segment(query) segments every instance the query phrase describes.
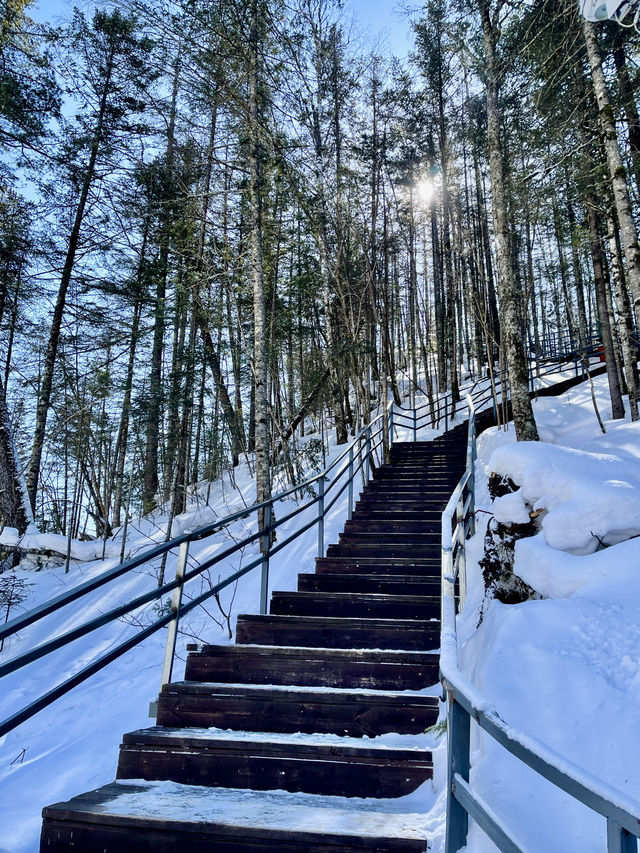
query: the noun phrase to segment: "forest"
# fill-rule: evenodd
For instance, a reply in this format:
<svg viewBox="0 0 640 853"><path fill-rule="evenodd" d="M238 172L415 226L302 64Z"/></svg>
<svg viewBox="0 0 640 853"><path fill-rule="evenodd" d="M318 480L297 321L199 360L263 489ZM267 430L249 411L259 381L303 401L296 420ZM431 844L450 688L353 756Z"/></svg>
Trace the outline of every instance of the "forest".
<svg viewBox="0 0 640 853"><path fill-rule="evenodd" d="M456 407L461 383L508 369L517 438L537 439L527 388L529 364L561 346L583 359L594 337L602 340L614 417L639 415L635 333L640 319L640 245L637 237L640 184L640 123L637 104L639 35L614 23L592 25L580 17L577 0L427 0L406 19L416 43L408 59L391 59L360 38L339 0L125 0L75 12L64 23L36 24L26 0L4 0L0 40L0 525L26 530L30 525L73 538L111 535L130 517L163 509L172 518L184 510L192 490L246 460L255 474L257 501L268 498L275 477L295 483L321 465L329 435L344 444L387 399L411 406L419 393L429 400L448 389Z"/></svg>

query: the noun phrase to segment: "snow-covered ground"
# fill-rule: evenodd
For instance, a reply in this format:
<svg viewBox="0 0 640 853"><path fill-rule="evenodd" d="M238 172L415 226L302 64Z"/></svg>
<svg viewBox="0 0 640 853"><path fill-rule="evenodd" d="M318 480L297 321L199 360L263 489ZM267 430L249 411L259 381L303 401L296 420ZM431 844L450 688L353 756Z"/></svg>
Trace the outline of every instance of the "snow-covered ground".
<svg viewBox="0 0 640 853"><path fill-rule="evenodd" d="M541 398L533 404L542 443L516 443L513 431L490 430L479 438L478 506L505 521L527 521L529 510L541 510L539 534L516 544L515 571L545 598L511 606L483 599L483 587L477 560L481 554L486 519L469 545L469 595L463 616L459 617L460 668L508 725L540 741L640 803L640 537L640 510L640 424L611 420L605 377L595 380L597 399L608 433L600 433L587 385L578 386L559 398ZM475 729L472 742L472 784L510 829L524 850L540 853L601 853L607 849L605 821L517 761L488 736ZM491 503L485 487L490 470L506 475L522 488L517 492ZM467 849L470 853L493 853L496 849L477 827L472 826ZM482 622L478 628L480 607L484 608Z"/></svg>
<svg viewBox="0 0 640 853"><path fill-rule="evenodd" d="M536 737L631 794L640 791L638 749L640 618L640 583L635 577L640 539L620 540L640 531L640 428L634 424L606 421L608 433L601 437L586 385L559 398L543 398L534 404L544 444L529 448L515 444L513 432L491 431L480 438L478 506L506 517L526 508L517 498L492 506L485 489L492 451L497 451L492 464L523 481L525 501L547 509L541 535L519 545L516 568L548 599L510 607L485 601L483 624L475 630L482 593L479 572L469 559L470 583L468 605L460 624L463 669L508 723ZM0 741L0 853L37 853L41 807L113 780L118 746L124 732L150 725L146 710L158 691L165 633L161 631ZM604 850L604 824L503 754L501 748L475 736L473 780L498 812L519 832L526 849L540 853ZM136 627L123 619L2 680L0 720L133 633ZM124 577L87 597L73 615L56 614L9 640L0 659L5 660L155 586L158 564ZM121 546L118 537L106 547L105 560L95 561L95 554L74 550L75 561L66 575L63 567L17 573L30 584L29 597L12 616L116 565ZM254 484L247 468L239 470L235 484L217 483L175 523L174 534L205 524L252 503ZM443 771L445 747L435 749L436 782L397 802L392 810L410 814L429 831L430 850L442 850L444 831ZM316 552L315 525L271 561L270 589L294 589L298 571L313 571ZM213 601L207 612L198 609L186 619L177 652L182 660L187 641L229 642L225 622ZM223 608L235 615L258 610L259 569L222 594ZM238 521L228 531L193 545L191 560L203 560L255 529L251 519ZM126 550L129 555L164 539L166 518L158 517L130 526ZM326 521L325 545L336 541L346 514L346 491ZM212 584L255 557L252 546L211 571ZM279 541L315 514L314 506L279 529ZM484 853L495 848L473 827L468 851ZM595 383L603 417L608 417L605 379ZM280 519L296 506L292 498L275 508ZM480 557L483 524L469 551ZM42 539L31 544L64 550L63 543ZM154 615L149 607L135 616L143 623ZM175 554L167 562L166 578L173 577ZM415 748L435 746L426 735ZM597 552L598 538L613 547ZM182 663L178 659L175 676L181 677ZM333 448L328 461L342 450Z"/></svg>

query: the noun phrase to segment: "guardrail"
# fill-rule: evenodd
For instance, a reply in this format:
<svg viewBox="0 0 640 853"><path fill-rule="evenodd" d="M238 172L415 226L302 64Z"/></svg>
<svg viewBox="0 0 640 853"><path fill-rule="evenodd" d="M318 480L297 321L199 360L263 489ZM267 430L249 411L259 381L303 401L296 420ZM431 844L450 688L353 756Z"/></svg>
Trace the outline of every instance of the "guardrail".
<svg viewBox="0 0 640 853"><path fill-rule="evenodd" d="M382 460L390 413L389 408L364 427L348 446L321 472L261 503L250 506L208 525L169 540L122 563L0 626L1 641L63 609L77 603L87 595L177 549L178 553L175 577L167 582L10 659L0 665L0 678L13 673L143 606L172 593L170 609L145 627L27 705L0 722L0 737L14 729L165 626L169 628L160 686L169 682L172 674L179 620L254 569L260 568L260 613L267 613L270 559L313 526L317 527L318 556L323 556L325 517L347 489L347 518L351 517L356 476L362 471L363 485L369 481L373 467ZM258 516L259 510L264 510L264 525L255 532L194 566L188 564L190 544L213 535L239 519ZM262 546L260 555L186 603L182 600L185 585L247 546L257 542ZM314 516L277 544L272 543L274 531L312 506L318 506ZM273 506L297 492L315 495L280 518L276 518Z"/></svg>
<svg viewBox="0 0 640 853"><path fill-rule="evenodd" d="M550 782L605 818L607 829L607 853L637 853L637 840L640 836L640 803L605 783L534 738L514 730L504 722L458 668L456 622L456 587L461 611L464 607L466 591L465 541L474 531L475 425L475 403L468 396L469 426L466 470L442 514L442 578L440 674L447 701L448 769L445 853L455 853L467 844L469 816L475 821L502 853L525 853L501 820L470 784L470 749L471 719L510 753Z"/></svg>
<svg viewBox="0 0 640 853"><path fill-rule="evenodd" d="M145 605L160 601L171 592L170 608L131 636L0 722L0 737L17 727L164 627L169 627L161 679L162 686L171 680L180 619L250 572L260 568L260 613L267 613L270 559L312 527L317 526L318 556L324 555L324 529L326 516L347 489L347 518L351 517L356 477L361 470L363 485L369 481L373 467L381 461L389 445L407 428L414 442L423 427L448 429L460 402L449 392L431 398L415 409L406 409L390 404L369 423L325 470L305 481L273 496L268 501L248 507L210 524L156 546L124 562L0 626L1 641L61 610L79 602L86 596L171 552L178 551L175 578L118 606L0 664L0 677L13 673ZM256 518L256 531L197 565L189 565L190 547L193 543L214 535L238 519ZM261 553L247 564L185 603L182 595L187 584L252 543L260 543ZM468 392L477 412L492 405L496 411L503 382L497 372L491 378L476 381ZM317 512L283 541L273 544L273 533L284 524L315 505ZM274 505L297 492L314 495L281 518L275 516ZM538 378L558 370L562 362L538 372ZM264 508L264 524L258 528L258 511Z"/></svg>

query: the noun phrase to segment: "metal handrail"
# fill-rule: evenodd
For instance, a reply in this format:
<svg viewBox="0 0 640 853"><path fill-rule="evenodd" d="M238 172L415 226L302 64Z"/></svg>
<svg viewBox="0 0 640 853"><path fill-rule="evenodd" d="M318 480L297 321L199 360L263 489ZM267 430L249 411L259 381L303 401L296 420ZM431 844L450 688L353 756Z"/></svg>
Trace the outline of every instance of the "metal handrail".
<svg viewBox="0 0 640 853"><path fill-rule="evenodd" d="M458 668L456 617L456 582L459 590L460 611L464 608L464 591L466 586L465 541L472 534L474 521L473 488L476 448L474 400L469 396L467 402L469 410L469 428L467 450L467 468L442 514L441 615L440 676L447 699L448 773L445 853L455 853L467 844L469 815L475 821L502 853L525 853L503 822L470 784L470 729L471 719L510 753L550 782L605 818L607 823L607 853L637 853L637 840L640 836L640 803L606 783L538 740L507 725ZM470 492L470 500L465 500L465 492Z"/></svg>
<svg viewBox="0 0 640 853"><path fill-rule="evenodd" d="M394 442L399 420L407 420L415 442L422 422L430 419L432 427L449 426L449 411L453 406L453 397L449 391L413 409L398 408L391 402L363 428L347 447L318 474L263 501L153 547L0 626L0 640L5 639L134 570L174 550L179 549L175 578L159 587L122 604L47 642L16 656L0 666L0 676L10 674L150 602L160 600L168 593L172 592L171 609L146 627L10 717L0 722L0 737L21 723L163 627L169 627L161 684L167 683L171 677L178 627L180 618L256 568L261 567L260 612L266 614L269 583L269 559L313 526L318 527L318 556L324 555L324 518L347 488L348 490L347 518L351 518L353 503L353 484L360 471L364 484L371 478L372 460L388 438L389 446ZM214 534L235 521L258 513L262 509L265 515L263 527L194 567L187 569L190 544ZM261 543L261 555L185 604L181 601L185 584L248 545L257 541ZM313 506L318 506L317 514L278 544L271 543L275 529ZM316 490L315 496L280 519L274 519L273 508L276 503L301 490ZM480 381L471 386L476 408L491 399L492 389L487 397ZM327 503L327 495L346 475L346 480ZM437 405L435 424L432 413Z"/></svg>
<svg viewBox="0 0 640 853"><path fill-rule="evenodd" d="M261 613L267 613L269 559L313 526L318 525L318 554L324 554L324 518L345 490L349 489L349 515L353 504L353 482L361 470L364 483L369 481L372 469L372 459L383 443L383 420L392 418L389 406L362 428L349 445L318 474L263 501L190 532L182 534L141 553L4 624L0 629L0 639L5 639L134 570L179 547L175 579L136 597L52 639L16 656L0 666L0 677L16 671L148 603L162 599L169 592L173 593L170 610L135 634L0 723L0 737L6 734L163 627L169 627L161 684L167 683L171 677L179 619L257 567L262 566L261 595ZM265 526L187 571L190 544L210 536L235 521L257 513L261 509L265 510ZM185 604L181 601L184 585L250 544L261 540L264 549L261 555ZM273 517L274 504L301 490L312 490L317 484L318 494L278 520ZM273 532L284 523L317 504L318 513L278 544L271 543ZM326 506L324 498L346 475L347 479Z"/></svg>

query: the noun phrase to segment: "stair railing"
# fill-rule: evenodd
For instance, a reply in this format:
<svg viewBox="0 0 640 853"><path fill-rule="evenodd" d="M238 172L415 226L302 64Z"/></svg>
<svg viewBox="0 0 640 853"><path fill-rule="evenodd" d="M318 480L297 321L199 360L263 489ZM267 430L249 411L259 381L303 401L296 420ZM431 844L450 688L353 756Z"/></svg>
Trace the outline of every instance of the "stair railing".
<svg viewBox="0 0 640 853"><path fill-rule="evenodd" d="M536 739L506 724L459 669L456 624L456 590L461 611L464 607L466 592L465 542L474 529L474 509L473 488L476 448L474 400L468 396L469 426L466 470L442 514L442 573L440 674L447 702L448 769L445 853L455 853L467 844L468 822L470 816L502 853L525 853L525 849L516 839L515 835L470 783L470 749L471 719L510 753L543 777L606 819L607 853L637 853L637 840L640 836L640 803L606 783Z"/></svg>
<svg viewBox="0 0 640 853"><path fill-rule="evenodd" d="M363 485L371 479L372 460L381 460L388 449L385 445L385 432L389 447L394 441L399 427L408 426L415 441L423 426L448 428L456 403L450 393L428 401L413 410L404 409L390 404L357 434L349 445L319 474L270 498L266 501L240 510L224 518L171 539L128 559L95 577L11 620L0 626L0 640L6 639L65 607L76 606L85 597L174 551L179 550L175 578L71 629L0 664L0 677L13 673L75 641L153 602L163 603L165 596L171 594L171 600L153 621L79 670L0 722L0 738L163 628L169 626L162 676L163 685L171 676L180 619L256 568L261 568L260 612L266 613L269 584L269 562L272 557L312 527L317 525L318 555L324 554L325 518L344 492L348 488L348 517L353 506L354 482L360 471ZM265 525L229 546L203 562L195 561L190 551L193 543L212 536L240 519L257 518L260 509L264 509ZM198 595L185 602L183 594L185 585L248 546L261 541L263 547L260 555ZM313 507L318 508L300 527L282 541L273 544L273 535L279 527ZM279 519L275 516L274 507L280 501L301 490L314 496ZM473 403L477 411L492 405L493 393L490 384L478 381L472 388ZM558 366L548 365L545 373L555 372Z"/></svg>
<svg viewBox="0 0 640 853"><path fill-rule="evenodd" d="M353 509L354 483L359 474L364 486L370 480L375 466L382 461L384 453L383 419L393 419L388 406L369 423L365 425L344 450L318 474L273 496L268 500L240 510L213 523L176 537L143 552L0 626L0 641L9 638L64 608L74 607L74 615L85 597L145 566L150 567L158 558L178 550L175 577L168 581L89 620L0 664L0 678L22 669L32 663L152 602L160 602L171 593L170 604L150 623L0 722L0 737L11 731L164 627L169 626L161 678L162 686L171 680L180 619L256 568L260 567L260 613L267 613L270 559L316 524L318 557L324 555L325 519L348 488L348 516ZM261 554L209 588L185 602L183 595L185 585L253 543L262 543ZM254 521L257 530L201 562L195 561L190 554L191 544L214 535L238 520L249 518ZM274 542L274 534L283 525L314 507L316 511L282 541ZM312 496L280 518L273 509L281 501L298 492ZM264 510L264 526L258 529L257 520L260 509Z"/></svg>

